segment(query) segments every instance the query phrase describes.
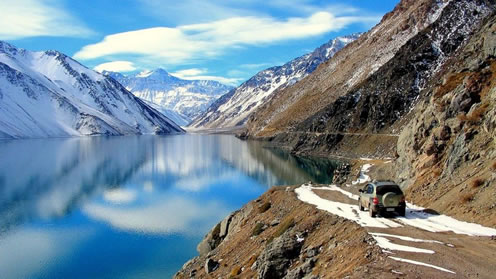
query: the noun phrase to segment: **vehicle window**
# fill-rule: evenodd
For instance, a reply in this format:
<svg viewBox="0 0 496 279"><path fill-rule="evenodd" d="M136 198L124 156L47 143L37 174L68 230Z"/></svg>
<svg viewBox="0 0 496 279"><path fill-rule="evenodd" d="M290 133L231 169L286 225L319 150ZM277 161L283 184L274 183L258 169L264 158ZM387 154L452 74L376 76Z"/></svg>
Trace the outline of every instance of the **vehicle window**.
<svg viewBox="0 0 496 279"><path fill-rule="evenodd" d="M372 194L373 192L373 186L369 184L368 187L367 192L368 194Z"/></svg>
<svg viewBox="0 0 496 279"><path fill-rule="evenodd" d="M377 195L383 195L389 192L393 192L395 194L403 194L402 190L400 189L398 185L386 185L382 186L378 186L376 191Z"/></svg>

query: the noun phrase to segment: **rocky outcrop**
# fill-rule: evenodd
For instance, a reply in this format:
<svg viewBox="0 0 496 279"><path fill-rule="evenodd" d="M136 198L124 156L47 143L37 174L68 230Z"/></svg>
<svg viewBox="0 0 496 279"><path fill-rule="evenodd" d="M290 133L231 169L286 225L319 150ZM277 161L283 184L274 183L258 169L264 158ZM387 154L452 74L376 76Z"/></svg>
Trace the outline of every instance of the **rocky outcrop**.
<svg viewBox="0 0 496 279"><path fill-rule="evenodd" d="M419 204L427 206L462 219L474 221L490 226L496 226L496 191L494 187L496 183L495 170L492 166L496 160L495 144L496 132L496 85L494 81L496 77L496 62L495 58L496 36L494 32L496 25L496 17L488 18L484 25L453 58L449 60L444 70L438 73L425 90L421 100L412 112L411 120L400 135L397 147L399 157L397 161L397 176L411 195L411 200Z"/></svg>
<svg viewBox="0 0 496 279"><path fill-rule="evenodd" d="M202 253L184 265L174 278L292 278L342 278L348 275L357 278L364 277L364 270L368 270L367 276L380 277L390 273L390 268L386 262L386 257L375 244L364 228L355 223L316 209L311 205L299 201L293 191L295 187L274 187L257 199L249 203L239 210L231 214L221 222L205 238L216 241L211 235L217 235L221 241L207 253ZM264 229L256 234L252 233L257 224L264 224ZM224 231L225 226L227 234L222 238Z"/></svg>
<svg viewBox="0 0 496 279"><path fill-rule="evenodd" d="M239 228L243 219L250 214L253 208L251 204L248 205L239 210L232 213L226 217L211 230L197 246L197 250L201 256L207 255L211 251L218 247L222 242L235 232L239 231Z"/></svg>
<svg viewBox="0 0 496 279"><path fill-rule="evenodd" d="M292 260L298 257L303 243L298 241L294 236L288 232L276 238L269 244L267 246L257 260L256 268L258 272L258 277L262 279L283 278Z"/></svg>

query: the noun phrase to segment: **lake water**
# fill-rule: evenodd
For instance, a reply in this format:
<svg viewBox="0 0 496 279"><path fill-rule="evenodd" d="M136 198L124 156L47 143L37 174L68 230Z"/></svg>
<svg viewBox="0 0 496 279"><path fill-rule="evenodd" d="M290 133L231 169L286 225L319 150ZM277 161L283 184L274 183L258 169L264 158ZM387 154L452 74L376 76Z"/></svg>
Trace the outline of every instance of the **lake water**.
<svg viewBox="0 0 496 279"><path fill-rule="evenodd" d="M196 246L211 227L247 202L257 197L273 185L294 184L310 181L325 183L330 182L334 166L333 162L323 159L294 157L278 149L264 148L260 142L245 142L228 135L179 135L163 136L97 137L0 141L0 278L170 278L189 259L196 255Z"/></svg>

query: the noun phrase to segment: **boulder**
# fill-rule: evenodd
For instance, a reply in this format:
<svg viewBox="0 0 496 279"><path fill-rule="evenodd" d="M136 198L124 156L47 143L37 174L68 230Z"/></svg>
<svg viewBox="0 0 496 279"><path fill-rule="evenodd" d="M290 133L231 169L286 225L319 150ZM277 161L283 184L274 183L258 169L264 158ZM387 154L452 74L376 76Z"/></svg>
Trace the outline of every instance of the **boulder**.
<svg viewBox="0 0 496 279"><path fill-rule="evenodd" d="M286 273L292 259L296 258L299 256L303 242L298 242L294 236L288 232L286 233L275 239L267 246L258 259L257 267L259 278L263 279L276 278L283 278Z"/></svg>
<svg viewBox="0 0 496 279"><path fill-rule="evenodd" d="M307 275L311 273L315 265L316 260L313 258L308 258L304 263L288 273L284 278L285 279L301 279L305 277Z"/></svg>
<svg viewBox="0 0 496 279"><path fill-rule="evenodd" d="M227 236L229 227L229 223L230 224L232 219L235 214L234 212L233 212L223 220L222 221L220 226L220 230L219 237L223 238Z"/></svg>

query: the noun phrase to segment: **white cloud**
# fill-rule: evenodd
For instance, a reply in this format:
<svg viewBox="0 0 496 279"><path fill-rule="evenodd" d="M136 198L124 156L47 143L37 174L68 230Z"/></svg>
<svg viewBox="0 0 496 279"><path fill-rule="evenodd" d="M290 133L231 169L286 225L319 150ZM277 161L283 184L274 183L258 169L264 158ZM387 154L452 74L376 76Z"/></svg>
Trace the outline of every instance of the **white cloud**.
<svg viewBox="0 0 496 279"><path fill-rule="evenodd" d="M220 184L226 181L232 180L233 182L239 178L239 174L234 171L228 171L219 175L205 174L195 175L191 175L187 177L179 179L173 186L184 191L189 192L195 192L204 191L213 185Z"/></svg>
<svg viewBox="0 0 496 279"><path fill-rule="evenodd" d="M0 19L0 39L18 39L27 37L42 36L75 37L84 37L92 35L93 32L68 13L60 6L59 1L53 0L1 0L0 5L1 16Z"/></svg>
<svg viewBox="0 0 496 279"><path fill-rule="evenodd" d="M114 34L107 36L100 42L85 46L73 56L77 59L93 59L111 55L126 54L132 54L160 59L165 63L174 64L217 56L224 53L227 49L247 45L261 45L274 43L286 40L299 39L314 36L341 29L350 24L360 22L377 22L377 17L370 17L336 16L329 12L317 12L307 17L297 17L281 20L271 17L257 17L253 16L235 17L199 24L182 25L174 28L164 27L158 27Z"/></svg>
<svg viewBox="0 0 496 279"><path fill-rule="evenodd" d="M144 12L155 16L161 19L166 19L172 22L186 24L194 22L205 22L233 17L254 16L260 17L265 15L268 10L278 13L289 14L293 16L299 16L306 15L321 11L329 11L336 15L354 14L361 11L355 7L345 4L326 4L321 1L311 0L294 0L290 1L284 0L240 0L236 1L228 0L184 0L180 1L156 0L140 0L142 8Z"/></svg>
<svg viewBox="0 0 496 279"><path fill-rule="evenodd" d="M140 207L133 207L125 208L91 203L84 206L83 211L88 216L97 220L106 222L118 229L136 232L158 234L167 234L182 233L192 235L202 235L217 221L227 215L229 211L223 204L213 201L199 203L188 199L177 196L172 196L162 199L161 202Z"/></svg>
<svg viewBox="0 0 496 279"><path fill-rule="evenodd" d="M94 67L94 71L95 70L101 73L105 70L107 71L120 72L128 72L133 71L137 69L134 65L133 62L127 61L112 61L114 62L109 62L100 64Z"/></svg>
<svg viewBox="0 0 496 279"><path fill-rule="evenodd" d="M190 69L180 70L173 73L170 73L173 75L177 77L182 78L188 77L195 76L207 73L207 69L193 68Z"/></svg>
<svg viewBox="0 0 496 279"><path fill-rule="evenodd" d="M94 231L82 228L72 229L62 229L58 228L50 229L17 228L14 232L3 234L0 240L0 269L2 272L2 278L34 278L42 274L46 274L53 266L64 260L74 252L78 246L82 244L93 235Z"/></svg>
<svg viewBox="0 0 496 279"><path fill-rule="evenodd" d="M258 69L267 67L272 65L269 63L256 63L254 64L243 64L239 66L240 68L247 69Z"/></svg>
<svg viewBox="0 0 496 279"><path fill-rule="evenodd" d="M182 79L189 80L210 80L217 81L224 84L231 85L238 85L240 81L245 80L242 78L229 78L220 76L208 75L205 74L209 71L207 69L193 68L189 69L181 70L171 73L171 75L172 75Z"/></svg>
<svg viewBox="0 0 496 279"><path fill-rule="evenodd" d="M117 188L119 189L106 190L103 194L103 198L107 201L112 203L119 204L130 203L136 200L136 192L131 190Z"/></svg>
<svg viewBox="0 0 496 279"><path fill-rule="evenodd" d="M183 79L194 80L210 80L215 81L228 85L236 86L237 84L238 86L241 81L246 80L243 78L228 78L219 76L200 75L198 76L187 77Z"/></svg>

